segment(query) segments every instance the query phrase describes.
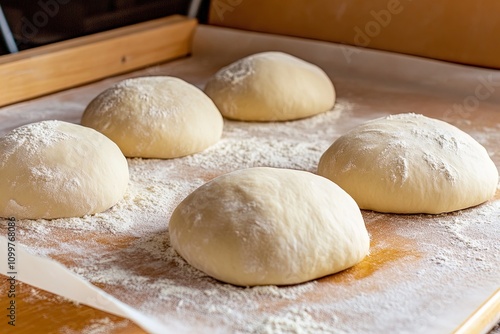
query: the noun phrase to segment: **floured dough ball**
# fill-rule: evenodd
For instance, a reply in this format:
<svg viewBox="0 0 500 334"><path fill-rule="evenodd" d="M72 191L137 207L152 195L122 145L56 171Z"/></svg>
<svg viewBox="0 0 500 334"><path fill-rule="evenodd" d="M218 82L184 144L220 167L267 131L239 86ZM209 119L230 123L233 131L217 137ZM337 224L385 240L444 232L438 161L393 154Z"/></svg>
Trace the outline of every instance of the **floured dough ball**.
<svg viewBox="0 0 500 334"><path fill-rule="evenodd" d="M240 286L296 284L338 272L357 264L369 253L369 237L359 209L353 199L339 187L327 179L307 172L282 169L260 167L236 171L219 177L198 188L179 204L172 215L169 226L170 239L173 247L188 263L216 279Z"/></svg>
<svg viewBox="0 0 500 334"><path fill-rule="evenodd" d="M69 217L78 217L105 211L122 199L127 187L129 176L127 161L117 146L110 140L96 131L79 125L58 121L44 121L19 127L0 139L0 217L14 217L18 219L49 219Z"/></svg>
<svg viewBox="0 0 500 334"><path fill-rule="evenodd" d="M188 155L202 151L218 141L221 137L223 126L223 118L214 103L198 88L180 79L172 77L141 77L122 81L108 89L96 97L87 107L82 117L81 124L95 129L104 134L116 143L126 157L159 158L174 158Z"/></svg>
<svg viewBox="0 0 500 334"><path fill-rule="evenodd" d="M400 114L374 120L357 127L336 140L320 159L318 173L334 181L352 196L361 208L383 212L402 213L428 213L435 214L454 211L477 205L486 201L495 194L498 181L498 171L484 147L463 131L445 122L415 114Z"/></svg>
<svg viewBox="0 0 500 334"><path fill-rule="evenodd" d="M317 66L290 55L279 52L264 52L244 58L218 71L207 83L205 90L206 94L211 97L223 115L227 118L246 121L276 121L293 120L307 117L331 110L335 101L335 91L332 82L323 70Z"/></svg>

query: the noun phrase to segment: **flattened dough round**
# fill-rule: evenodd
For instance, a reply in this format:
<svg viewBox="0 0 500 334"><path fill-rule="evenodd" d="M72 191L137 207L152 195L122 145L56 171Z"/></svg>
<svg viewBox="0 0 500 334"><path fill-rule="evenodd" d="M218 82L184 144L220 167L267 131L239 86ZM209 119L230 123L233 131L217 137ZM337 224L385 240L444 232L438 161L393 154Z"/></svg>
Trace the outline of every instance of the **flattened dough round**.
<svg viewBox="0 0 500 334"><path fill-rule="evenodd" d="M311 116L331 110L335 101L335 91L332 82L323 70L317 66L295 57L281 52L265 52L246 57L218 71L207 83L205 90L206 94L212 98L224 117L232 119L247 121L276 121L293 120Z"/></svg>
<svg viewBox="0 0 500 334"><path fill-rule="evenodd" d="M223 118L214 103L198 88L180 79L172 77L141 77L125 80L111 87L96 97L87 107L82 117L81 124L95 129L104 134L118 145L126 157L156 158L175 158L200 152L218 141L221 137L223 126Z"/></svg>
<svg viewBox="0 0 500 334"><path fill-rule="evenodd" d="M170 239L173 247L188 263L216 279L240 286L296 284L341 271L358 263L369 253L369 237L359 209L353 199L339 187L329 180L308 172L260 167L241 170L220 176L197 189L181 202L172 215L169 226Z"/></svg>
<svg viewBox="0 0 500 334"><path fill-rule="evenodd" d="M466 133L445 122L415 114L400 114L374 120L357 127L336 140L320 159L318 173L335 182L353 197L361 208L383 212L402 213L426 213L435 214L454 211L477 205L486 201L495 195L498 179L498 170L483 146Z"/></svg>
<svg viewBox="0 0 500 334"><path fill-rule="evenodd" d="M117 146L110 140L96 131L79 125L58 121L44 121L19 127L0 139L0 217L14 217L20 219L49 219L69 217L78 217L105 211L122 199L128 184L129 174L127 161Z"/></svg>

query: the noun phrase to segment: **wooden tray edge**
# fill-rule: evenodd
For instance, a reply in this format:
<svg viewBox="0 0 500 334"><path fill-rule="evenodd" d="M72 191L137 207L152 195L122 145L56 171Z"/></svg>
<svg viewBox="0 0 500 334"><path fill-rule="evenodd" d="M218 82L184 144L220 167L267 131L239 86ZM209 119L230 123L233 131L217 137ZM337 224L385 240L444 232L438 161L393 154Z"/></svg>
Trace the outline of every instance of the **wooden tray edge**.
<svg viewBox="0 0 500 334"><path fill-rule="evenodd" d="M487 333L497 324L500 319L500 288L499 288L474 312L452 333L455 334Z"/></svg>
<svg viewBox="0 0 500 334"><path fill-rule="evenodd" d="M73 87L107 77L119 74L187 55L191 52L191 44L197 20L178 15L167 17L109 31L65 41L10 55L0 57L0 107Z"/></svg>

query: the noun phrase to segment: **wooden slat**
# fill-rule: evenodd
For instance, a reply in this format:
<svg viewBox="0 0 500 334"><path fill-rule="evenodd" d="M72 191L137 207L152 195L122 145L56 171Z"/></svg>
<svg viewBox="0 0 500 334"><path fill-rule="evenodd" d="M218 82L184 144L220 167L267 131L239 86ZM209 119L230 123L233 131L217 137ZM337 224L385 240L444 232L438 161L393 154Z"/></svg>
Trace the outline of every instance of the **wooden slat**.
<svg viewBox="0 0 500 334"><path fill-rule="evenodd" d="M196 20L176 15L109 31L53 44L0 57L0 106L2 106L76 86L110 76L129 71L189 54L191 49L191 42L196 24Z"/></svg>

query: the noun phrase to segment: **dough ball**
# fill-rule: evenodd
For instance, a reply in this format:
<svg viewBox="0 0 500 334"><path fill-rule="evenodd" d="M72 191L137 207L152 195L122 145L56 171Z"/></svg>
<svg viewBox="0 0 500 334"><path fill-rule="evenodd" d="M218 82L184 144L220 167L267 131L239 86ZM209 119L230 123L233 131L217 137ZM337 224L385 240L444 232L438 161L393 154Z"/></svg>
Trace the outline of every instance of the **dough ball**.
<svg viewBox="0 0 500 334"><path fill-rule="evenodd" d="M495 194L498 181L498 171L484 147L463 131L445 122L415 114L400 114L374 120L357 127L336 140L320 159L318 173L335 182L353 197L361 208L383 212L402 213L426 213L435 214L454 211L477 205L486 201Z"/></svg>
<svg viewBox="0 0 500 334"><path fill-rule="evenodd" d="M200 187L181 202L172 215L169 227L171 242L175 250L190 264L209 275L222 281L241 286L296 284L338 272L357 264L369 253L369 236L359 209L353 199L338 186L324 178L308 172L270 168L250 168L223 175Z"/></svg>
<svg viewBox="0 0 500 334"><path fill-rule="evenodd" d="M221 137L223 126L223 118L214 103L198 88L180 79L172 77L142 77L125 80L111 87L96 97L87 107L82 117L81 124L95 129L104 134L118 145L126 157L156 158L174 158L188 155L202 151L218 141Z"/></svg>
<svg viewBox="0 0 500 334"><path fill-rule="evenodd" d="M127 187L129 176L127 161L117 146L103 135L91 129L79 125L58 121L44 121L19 127L0 139L0 217L14 217L20 219L51 219L67 217L78 217L105 211L122 199Z"/></svg>
<svg viewBox="0 0 500 334"><path fill-rule="evenodd" d="M335 101L335 91L332 83L324 71L317 66L290 55L279 52L264 52L244 58L220 70L208 81L205 90L206 94L211 97L223 115L227 118L246 121L276 121L293 120L307 117L331 110Z"/></svg>

